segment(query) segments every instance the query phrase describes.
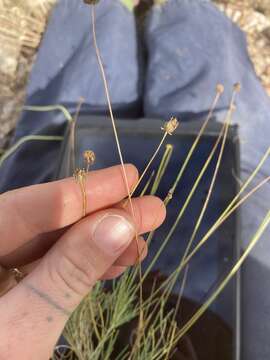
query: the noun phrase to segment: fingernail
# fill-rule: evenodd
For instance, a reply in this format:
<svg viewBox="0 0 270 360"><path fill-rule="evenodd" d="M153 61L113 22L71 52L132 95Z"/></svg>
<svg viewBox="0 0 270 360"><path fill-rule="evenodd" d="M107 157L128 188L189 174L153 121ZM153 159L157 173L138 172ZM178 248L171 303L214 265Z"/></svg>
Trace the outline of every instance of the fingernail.
<svg viewBox="0 0 270 360"><path fill-rule="evenodd" d="M119 215L106 215L99 221L93 233L93 239L102 250L103 251L111 255L114 255L120 253L132 241L135 236L135 231L134 227L128 220L123 217Z"/></svg>

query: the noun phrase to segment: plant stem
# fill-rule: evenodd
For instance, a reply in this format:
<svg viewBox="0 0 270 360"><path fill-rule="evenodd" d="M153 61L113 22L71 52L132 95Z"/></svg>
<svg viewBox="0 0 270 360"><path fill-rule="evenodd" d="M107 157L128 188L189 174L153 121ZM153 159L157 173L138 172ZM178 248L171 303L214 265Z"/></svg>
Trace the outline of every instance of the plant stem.
<svg viewBox="0 0 270 360"><path fill-rule="evenodd" d="M163 156L157 173L156 178L152 187L151 191L151 195L155 195L158 189L160 183L165 173L170 160L173 152L173 147L171 144L167 144L166 147L165 151Z"/></svg>
<svg viewBox="0 0 270 360"><path fill-rule="evenodd" d="M210 200L216 180L224 152L226 142L229 128L230 124L231 126L232 115L235 109L235 92L233 92L233 93L228 113L226 117L224 134L218 158L213 175L208 193L202 209L198 219L197 221L193 232L183 255L181 263L184 261L190 250L196 235L198 231Z"/></svg>
<svg viewBox="0 0 270 360"><path fill-rule="evenodd" d="M250 243L240 258L226 277L214 292L209 298L193 316L183 327L179 332L175 340L176 344L187 332L198 320L215 300L224 289L230 281L238 271L250 253L258 242L265 231L269 225L270 221L270 209L255 234Z"/></svg>
<svg viewBox="0 0 270 360"><path fill-rule="evenodd" d="M175 181L170 191L171 196L166 199L165 201L165 205L167 206L173 196L176 189L185 171L194 152L206 128L209 122L212 117L222 93L217 87L217 92L207 117L200 130L192 146L189 151L188 155L185 159L184 163L181 168Z"/></svg>
<svg viewBox="0 0 270 360"><path fill-rule="evenodd" d="M175 320L180 308L181 302L184 292L187 280L187 279L189 268L188 264L185 269L183 278L180 290L177 301L175 308L173 319L174 322Z"/></svg>
<svg viewBox="0 0 270 360"><path fill-rule="evenodd" d="M145 186L140 194L140 197L143 197L146 193L149 188L150 185L152 181L154 176L155 176L155 172L154 169L150 176Z"/></svg>
<svg viewBox="0 0 270 360"><path fill-rule="evenodd" d="M75 146L76 138L75 140L76 128L77 122L82 105L84 101L84 99L82 98L80 98L78 104L75 115L72 122L71 121L70 135L70 139L69 137L72 157L72 165L73 173L75 172L76 168L76 162L75 155L76 157L75 150Z"/></svg>
<svg viewBox="0 0 270 360"><path fill-rule="evenodd" d="M215 231L219 228L230 215L242 204L252 195L264 185L270 181L270 176L265 179L259 184L236 204L222 217L219 219L217 221L210 230L197 245L194 249L186 258L182 266L184 267L205 243L214 232Z"/></svg>
<svg viewBox="0 0 270 360"><path fill-rule="evenodd" d="M229 212L232 207L234 206L235 202L239 199L241 195L253 180L263 165L270 155L270 147L268 147L268 148L264 155L260 161L256 168L252 174L248 179L242 186L238 194L237 195L229 205L226 209L222 215L223 216L225 216L227 212Z"/></svg>
<svg viewBox="0 0 270 360"><path fill-rule="evenodd" d="M169 286L169 289L172 289L179 273L190 261L192 258L207 241L210 237L223 223L225 221L229 218L231 214L235 211L254 194L266 184L270 181L270 176L266 178L255 187L248 193L237 203L236 202L240 195L248 185L255 177L267 159L270 153L270 149L269 148L259 163L254 171L247 180L240 191L228 206L223 213L212 227L208 231L202 239L197 245L194 249L186 258L183 262L181 266L180 266L171 274L156 292L154 295L159 291L166 286ZM151 269L154 264L154 262L150 267ZM168 290L169 293L172 290Z"/></svg>
<svg viewBox="0 0 270 360"><path fill-rule="evenodd" d="M209 156L206 161L197 178L185 202L183 206L180 210L174 223L171 228L171 229L162 244L155 256L150 265L147 269L143 277L143 282L155 263L166 246L178 225L184 214L197 188L210 163L214 155L222 137L225 125L223 125L223 127L216 142L215 143Z"/></svg>
<svg viewBox="0 0 270 360"><path fill-rule="evenodd" d="M172 289L179 274L185 266L187 266L193 257L207 241L214 232L222 225L224 221L228 219L233 212L235 211L254 194L260 189L267 183L270 181L270 176L266 178L255 187L247 194L237 203L230 210L226 215L225 217L222 217L222 215L205 235L202 239L196 246L193 251L189 254L183 262L181 266L180 266L171 274L157 291L157 292L161 290L161 288L166 287L164 286L169 286L170 289Z"/></svg>
<svg viewBox="0 0 270 360"><path fill-rule="evenodd" d="M143 179L147 172L150 167L155 159L161 148L168 134L169 133L165 132L160 142L160 143L157 148L153 155L149 161L145 169L139 179L137 183L131 193L131 196L133 196L133 195Z"/></svg>
<svg viewBox="0 0 270 360"><path fill-rule="evenodd" d="M235 108L235 103L234 105L235 97L235 93L234 91L231 100L229 109L224 122L224 133L220 151L218 157L213 176L211 182L209 190L207 196L200 214L195 226L194 230L184 252L177 272L174 277L170 284L168 292L170 293L176 282L183 268L183 263L185 260L192 245L206 210L210 200L220 166L224 151L228 133L229 127L231 123L232 114ZM176 310L179 306L177 302ZM178 303L180 300L178 297ZM175 315L176 317L176 312Z"/></svg>
<svg viewBox="0 0 270 360"><path fill-rule="evenodd" d="M60 136L56 136L38 135L31 135L23 137L9 149L1 156L0 161L0 167L2 166L3 162L17 150L20 146L29 141L62 141L64 137Z"/></svg>
<svg viewBox="0 0 270 360"><path fill-rule="evenodd" d="M135 222L135 214L128 182L126 171L124 164L122 153L119 140L113 112L111 102L109 90L105 72L101 57L100 51L97 42L95 22L95 7L93 4L91 13L92 17L92 31L95 49L100 70L104 85L105 93L109 110L111 121L115 139L120 160L124 179L125 184L129 201L132 216ZM141 254L139 248L138 238L138 234L136 231L136 239L138 255L139 278L140 284L140 312L138 330L138 338L141 333L141 329L143 325L143 315L142 308L143 302L142 277L142 269L140 260Z"/></svg>
<svg viewBox="0 0 270 360"><path fill-rule="evenodd" d="M64 115L67 121L71 123L72 121L73 123L73 119L71 115L68 110L64 106L60 105L56 105L52 106L25 106L24 105L23 110L27 111L42 112L54 111L61 110Z"/></svg>

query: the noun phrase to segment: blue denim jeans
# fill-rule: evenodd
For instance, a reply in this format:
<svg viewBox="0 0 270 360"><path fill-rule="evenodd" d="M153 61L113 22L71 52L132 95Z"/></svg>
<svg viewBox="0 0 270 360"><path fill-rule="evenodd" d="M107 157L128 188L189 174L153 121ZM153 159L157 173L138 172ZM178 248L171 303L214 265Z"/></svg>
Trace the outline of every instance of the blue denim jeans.
<svg viewBox="0 0 270 360"><path fill-rule="evenodd" d="M210 2L205 0L170 0L164 5L154 6L145 21L142 37L138 32L133 14L118 1L102 0L97 9L97 28L98 40L111 91L113 106L117 116L161 118L173 115L179 116L183 121L204 116L208 111L214 95L217 82L225 85L225 92L215 112L217 120L222 122L230 100L233 84L239 81L243 89L237 98L237 108L233 122L238 124L241 147L241 180L245 180L256 166L269 146L270 124L270 100L259 81L249 58L244 34ZM99 72L91 39L89 8L77 0L60 0L52 15L34 66L28 86L27 104L35 105L64 104L73 112L80 95L86 99L83 111L95 114L107 113L103 86ZM268 336L270 328L270 259L269 229L247 261L242 271L243 283L243 359L270 359L270 350ZM51 180L60 146L58 142L25 144L1 166L0 187L2 191L18 187ZM65 127L63 117L54 113L28 113L23 114L16 130L14 141L28 134L62 135ZM266 185L263 190L252 197L242 210L242 223L243 245L247 244L269 207L270 201L270 185ZM258 175L257 182L268 176L269 159Z"/></svg>

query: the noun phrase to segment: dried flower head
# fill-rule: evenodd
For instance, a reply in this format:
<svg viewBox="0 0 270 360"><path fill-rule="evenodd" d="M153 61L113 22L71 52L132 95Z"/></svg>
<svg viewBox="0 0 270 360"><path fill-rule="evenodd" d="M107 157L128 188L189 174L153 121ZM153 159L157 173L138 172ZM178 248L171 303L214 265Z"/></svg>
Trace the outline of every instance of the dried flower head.
<svg viewBox="0 0 270 360"><path fill-rule="evenodd" d="M234 84L234 89L236 92L240 92L241 90L241 85L238 81L238 83Z"/></svg>
<svg viewBox="0 0 270 360"><path fill-rule="evenodd" d="M167 134L172 135L178 127L179 125L179 121L176 119L178 118L172 117L169 121L165 123L164 127L161 129L164 130Z"/></svg>
<svg viewBox="0 0 270 360"><path fill-rule="evenodd" d="M88 166L92 166L94 164L96 157L94 152L90 150L86 150L85 152L84 150L83 157Z"/></svg>
<svg viewBox="0 0 270 360"><path fill-rule="evenodd" d="M224 91L224 86L222 84L218 84L216 88L216 91L220 94L222 94Z"/></svg>
<svg viewBox="0 0 270 360"><path fill-rule="evenodd" d="M73 176L74 176L75 180L80 183L84 182L84 181L86 178L86 173L85 169L76 169Z"/></svg>

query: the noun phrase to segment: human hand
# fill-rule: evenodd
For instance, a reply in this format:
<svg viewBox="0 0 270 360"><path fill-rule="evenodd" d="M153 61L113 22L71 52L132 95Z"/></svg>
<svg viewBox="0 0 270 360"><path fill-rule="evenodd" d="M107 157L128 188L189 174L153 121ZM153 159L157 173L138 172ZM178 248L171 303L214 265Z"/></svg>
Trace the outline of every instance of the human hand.
<svg viewBox="0 0 270 360"><path fill-rule="evenodd" d="M87 208L87 216L81 220L82 206L82 196L79 185L72 178L50 183L24 188L0 195L0 264L6 268L21 267L26 264L30 273L15 287L0 298L0 359L7 360L48 360L59 337L70 315L99 279L109 279L119 276L127 267L136 263L138 259L138 250L135 235L148 232L159 226L165 218L165 209L162 202L153 196L132 199L135 215L135 220L131 215L130 209L126 202L121 201L127 196L120 165L112 168L91 172L86 178ZM137 170L132 166L127 164L126 169L130 190L134 187L138 179ZM142 237L138 237L138 243L142 258L146 256L146 245Z"/></svg>

